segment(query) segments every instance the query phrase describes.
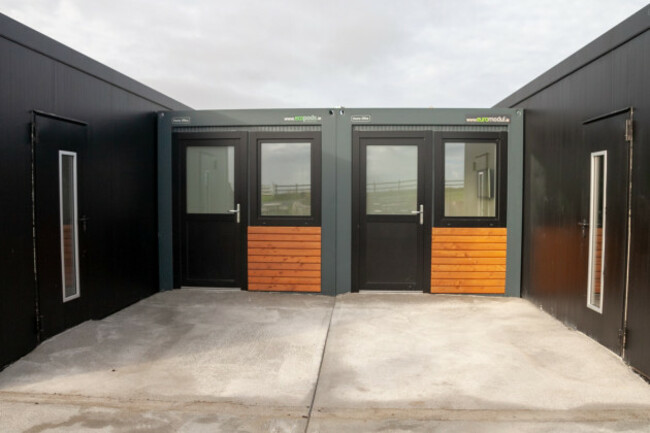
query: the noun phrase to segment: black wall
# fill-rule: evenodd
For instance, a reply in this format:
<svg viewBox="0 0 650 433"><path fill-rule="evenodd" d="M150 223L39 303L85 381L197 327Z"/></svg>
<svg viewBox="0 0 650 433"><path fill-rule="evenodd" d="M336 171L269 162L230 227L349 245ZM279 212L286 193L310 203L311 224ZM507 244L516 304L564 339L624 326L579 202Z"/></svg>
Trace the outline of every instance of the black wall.
<svg viewBox="0 0 650 433"><path fill-rule="evenodd" d="M525 174L524 197L523 295L568 324L587 331L583 325L588 321L586 316L593 313L586 309L586 290L581 274L587 271L576 261L579 256L576 224L584 215L580 212L581 194L585 193L578 161L583 151L583 120L629 106L634 107L634 146L631 249L628 324L628 342L626 356L629 364L650 375L650 187L650 30L650 7L642 10L559 65L496 106L525 108Z"/></svg>
<svg viewBox="0 0 650 433"><path fill-rule="evenodd" d="M81 294L89 300L86 319L103 317L157 291L156 122L155 111L188 108L27 28L0 14L0 177L0 350L0 368L30 351L36 344L34 262L32 243L31 160L30 128L31 110L40 110L88 122L89 137L85 168L90 174L79 187L88 218L88 267Z"/></svg>

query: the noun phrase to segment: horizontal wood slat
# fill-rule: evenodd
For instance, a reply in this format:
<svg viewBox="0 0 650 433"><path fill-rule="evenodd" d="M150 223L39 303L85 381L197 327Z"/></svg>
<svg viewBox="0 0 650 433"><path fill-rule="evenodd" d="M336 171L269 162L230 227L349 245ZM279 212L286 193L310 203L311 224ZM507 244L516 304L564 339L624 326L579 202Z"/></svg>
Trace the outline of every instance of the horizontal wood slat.
<svg viewBox="0 0 650 433"><path fill-rule="evenodd" d="M433 250L459 250L464 251L481 250L498 251L502 249L506 250L505 249L506 245L505 243L490 243L476 242L478 243L464 242L460 243L454 242L443 242L437 241L432 247Z"/></svg>
<svg viewBox="0 0 650 433"><path fill-rule="evenodd" d="M292 241L294 242L272 241L254 241L249 238L248 243L248 248L256 248L279 249L320 249L321 246L320 241L316 242L300 242Z"/></svg>
<svg viewBox="0 0 650 433"><path fill-rule="evenodd" d="M296 269L288 270L265 270L249 269L249 276L279 277L295 276L296 277L305 277L320 278L320 270L294 270Z"/></svg>
<svg viewBox="0 0 650 433"><path fill-rule="evenodd" d="M449 257L462 258L466 257L471 258L505 258L506 256L505 245L503 251L477 250L470 251L448 250L432 250L432 257Z"/></svg>
<svg viewBox="0 0 650 433"><path fill-rule="evenodd" d="M480 279L484 280L491 279L505 279L505 271L501 272L486 272L464 271L450 271L446 272L442 271L436 271L435 274L436 278L441 279L457 279L461 274L463 279Z"/></svg>
<svg viewBox="0 0 650 433"><path fill-rule="evenodd" d="M440 235L436 237L438 242L455 243L505 243L507 238L506 236L482 235L475 236L467 235L458 236L446 235Z"/></svg>
<svg viewBox="0 0 650 433"><path fill-rule="evenodd" d="M461 279L442 279L432 278L432 286L488 286L493 287L495 286L500 287L505 284L505 279L481 279L477 280L464 277Z"/></svg>
<svg viewBox="0 0 650 433"><path fill-rule="evenodd" d="M501 265L505 267L506 263L506 257L432 257L432 266L435 265Z"/></svg>
<svg viewBox="0 0 650 433"><path fill-rule="evenodd" d="M278 249L268 248L250 248L249 246L248 253L249 256L267 255L286 256L316 256L320 257L320 250L311 249L284 249L276 248Z"/></svg>
<svg viewBox="0 0 650 433"><path fill-rule="evenodd" d="M503 265L497 265L493 264L481 265L434 265L432 264L431 268L432 272L446 272L450 271L473 272L484 272L505 271L507 266Z"/></svg>
<svg viewBox="0 0 650 433"><path fill-rule="evenodd" d="M320 271L321 267L320 263L300 263L282 262L278 263L268 262L259 262L255 263L248 263L248 270L315 270Z"/></svg>
<svg viewBox="0 0 650 433"><path fill-rule="evenodd" d="M284 291L321 292L321 227L274 227L258 226L248 228L248 290L255 291Z"/></svg>
<svg viewBox="0 0 650 433"><path fill-rule="evenodd" d="M456 236L463 235L480 236L489 235L502 236L506 236L507 228L496 227L498 228L490 227L434 227L433 230L437 236L447 235Z"/></svg>
<svg viewBox="0 0 650 433"><path fill-rule="evenodd" d="M278 284L294 284L311 285L315 285L320 284L320 278L309 278L287 277L261 277L249 276L249 283L255 283Z"/></svg>
<svg viewBox="0 0 650 433"><path fill-rule="evenodd" d="M458 286L437 286L435 293L460 294L503 294L504 290L499 287L486 287Z"/></svg>
<svg viewBox="0 0 650 433"><path fill-rule="evenodd" d="M251 255L249 251L248 259L249 265L249 269L251 263L302 263L319 264L320 266L321 260L321 256L292 256L270 255Z"/></svg>
<svg viewBox="0 0 650 433"><path fill-rule="evenodd" d="M306 227L295 227L273 226L252 226L248 227L248 236L256 234L315 234L320 236L321 232L321 228L312 226Z"/></svg>
<svg viewBox="0 0 650 433"><path fill-rule="evenodd" d="M257 283L253 284L249 283L248 288L249 291L274 291L297 292L320 292L321 288L320 284L314 285L285 284L263 284Z"/></svg>
<svg viewBox="0 0 650 433"><path fill-rule="evenodd" d="M489 293L493 294L505 292L506 258L507 232L505 228L446 228L432 228L431 293Z"/></svg>
<svg viewBox="0 0 650 433"><path fill-rule="evenodd" d="M304 242L320 242L321 237L317 234L271 234L253 233L249 235L249 241L281 241L285 242L289 241Z"/></svg>

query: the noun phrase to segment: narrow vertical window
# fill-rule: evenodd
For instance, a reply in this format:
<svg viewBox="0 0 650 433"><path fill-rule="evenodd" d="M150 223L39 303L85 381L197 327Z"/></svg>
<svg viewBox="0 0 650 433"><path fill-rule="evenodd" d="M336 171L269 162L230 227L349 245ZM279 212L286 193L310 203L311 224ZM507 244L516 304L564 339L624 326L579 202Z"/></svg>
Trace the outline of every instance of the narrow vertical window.
<svg viewBox="0 0 650 433"><path fill-rule="evenodd" d="M605 241L606 213L607 158L607 151L591 153L591 175L590 198L589 243L589 263L588 286L588 295L587 306L597 312L602 313L603 307L604 285Z"/></svg>
<svg viewBox="0 0 650 433"><path fill-rule="evenodd" d="M76 152L59 151L59 182L60 216L61 259L62 273L63 302L79 297L78 240L77 213L77 156Z"/></svg>

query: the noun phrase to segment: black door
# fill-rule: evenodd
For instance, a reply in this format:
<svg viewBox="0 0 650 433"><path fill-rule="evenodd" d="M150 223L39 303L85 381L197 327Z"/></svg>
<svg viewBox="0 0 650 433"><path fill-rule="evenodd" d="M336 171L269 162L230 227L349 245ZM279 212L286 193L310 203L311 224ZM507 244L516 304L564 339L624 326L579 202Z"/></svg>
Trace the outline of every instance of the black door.
<svg viewBox="0 0 650 433"><path fill-rule="evenodd" d="M353 137L354 149L353 186L353 218L355 227L353 243L354 273L353 290L389 290L428 291L429 284L428 259L430 252L431 210L431 137L427 132L355 132Z"/></svg>
<svg viewBox="0 0 650 433"><path fill-rule="evenodd" d="M627 242L628 157L628 144L625 138L625 122L630 113L626 112L621 114L604 118L585 124L584 128L586 151L582 158L586 168L583 177L584 188L582 210L582 220L578 223L583 243L583 266L586 271L585 276L586 313L584 317L584 325L586 332L618 354L622 349L620 337L623 322L625 302Z"/></svg>
<svg viewBox="0 0 650 433"><path fill-rule="evenodd" d="M82 198L79 193L84 187L83 153L86 147L87 133L85 124L71 120L46 115L34 114L33 122L35 237L38 298L38 318L41 338L47 338L88 319L88 308L84 294L84 280L83 275L85 254L84 239L86 224Z"/></svg>
<svg viewBox="0 0 650 433"><path fill-rule="evenodd" d="M247 203L245 193L245 155L246 133L199 133L176 134L179 167L178 186L178 222L180 286L221 287L245 287L245 264L244 251L247 221Z"/></svg>

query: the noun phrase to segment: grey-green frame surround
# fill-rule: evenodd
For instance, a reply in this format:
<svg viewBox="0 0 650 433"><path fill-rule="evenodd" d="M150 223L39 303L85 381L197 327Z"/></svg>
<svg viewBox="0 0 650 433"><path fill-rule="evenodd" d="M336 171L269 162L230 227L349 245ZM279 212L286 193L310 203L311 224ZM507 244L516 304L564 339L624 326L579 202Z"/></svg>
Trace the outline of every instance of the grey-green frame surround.
<svg viewBox="0 0 650 433"><path fill-rule="evenodd" d="M352 128L384 128L441 131L486 131L498 129L508 131L508 172L506 296L520 297L521 287L521 267L523 191L523 109L359 109L332 108L328 109L215 110L162 112L158 114L158 201L159 223L159 278L161 290L173 289L172 188L172 128L201 128L214 127L239 129L261 127L320 126L322 135L322 294L333 295L351 292L352 232ZM468 118L481 118L505 116L510 122L468 122Z"/></svg>

